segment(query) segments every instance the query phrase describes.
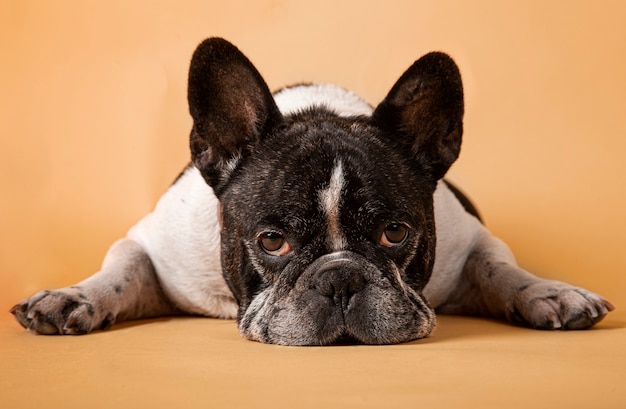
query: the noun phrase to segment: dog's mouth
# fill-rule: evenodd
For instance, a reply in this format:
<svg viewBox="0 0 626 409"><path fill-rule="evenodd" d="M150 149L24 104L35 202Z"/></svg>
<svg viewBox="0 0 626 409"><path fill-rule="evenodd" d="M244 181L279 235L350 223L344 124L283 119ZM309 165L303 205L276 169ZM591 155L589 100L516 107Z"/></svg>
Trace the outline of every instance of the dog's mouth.
<svg viewBox="0 0 626 409"><path fill-rule="evenodd" d="M285 345L307 345L311 346L378 345L402 343L427 336L433 328L435 321L434 313L421 293L394 281L393 271L387 274L360 254L344 251L319 257L301 273L291 272L282 276L296 276L296 283L280 283L269 286L254 296L245 310L240 310L239 329L242 336L255 341Z"/></svg>
<svg viewBox="0 0 626 409"><path fill-rule="evenodd" d="M361 345L365 345L365 343L359 340L355 337L352 335L345 333L340 334L335 340L328 344L330 346L340 346Z"/></svg>

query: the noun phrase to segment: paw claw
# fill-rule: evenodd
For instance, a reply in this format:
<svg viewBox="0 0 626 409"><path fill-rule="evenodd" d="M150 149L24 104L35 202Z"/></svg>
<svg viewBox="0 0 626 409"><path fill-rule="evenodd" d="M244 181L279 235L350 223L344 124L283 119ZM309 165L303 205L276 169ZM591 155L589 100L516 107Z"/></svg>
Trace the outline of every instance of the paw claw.
<svg viewBox="0 0 626 409"><path fill-rule="evenodd" d="M9 314L10 313L14 315L17 315L18 311L18 308L21 308L21 304L16 304L9 310ZM23 312L22 310L21 312Z"/></svg>

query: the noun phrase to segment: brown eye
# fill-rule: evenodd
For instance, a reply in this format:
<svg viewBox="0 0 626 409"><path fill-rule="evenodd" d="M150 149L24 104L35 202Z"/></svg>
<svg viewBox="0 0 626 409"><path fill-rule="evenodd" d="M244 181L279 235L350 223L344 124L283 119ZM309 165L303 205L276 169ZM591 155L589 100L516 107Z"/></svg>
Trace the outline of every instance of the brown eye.
<svg viewBox="0 0 626 409"><path fill-rule="evenodd" d="M287 254L292 251L288 243L280 233L274 232L265 232L259 235L259 243L264 252L271 255L282 256Z"/></svg>
<svg viewBox="0 0 626 409"><path fill-rule="evenodd" d="M402 224L398 223L391 223L386 227L381 236L380 240L380 244L386 247L392 247L397 246L403 243L408 235L408 230L406 226Z"/></svg>

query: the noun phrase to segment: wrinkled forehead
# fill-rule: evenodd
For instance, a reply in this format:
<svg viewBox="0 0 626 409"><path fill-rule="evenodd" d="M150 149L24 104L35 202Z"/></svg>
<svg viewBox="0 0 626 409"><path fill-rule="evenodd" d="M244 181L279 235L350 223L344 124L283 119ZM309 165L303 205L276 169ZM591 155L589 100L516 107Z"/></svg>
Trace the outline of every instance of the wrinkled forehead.
<svg viewBox="0 0 626 409"><path fill-rule="evenodd" d="M243 162L237 173L236 183L241 196L237 201L241 206L249 205L255 209L256 215L283 220L288 217L305 220L325 220L332 225L335 219L338 224L344 208L359 213L364 217L379 214L408 211L407 201L411 200L410 195L396 195L392 192L415 190L408 185L415 185L414 178L406 167L406 160L382 140L380 130L362 119L332 118L319 120L293 120L278 133L267 139L249 160Z"/></svg>
<svg viewBox="0 0 626 409"><path fill-rule="evenodd" d="M334 185L332 192L344 191L348 187L359 189L361 184L366 181L374 181L385 177L384 169L390 161L397 160L396 155L381 139L381 131L363 118L342 118L331 116L327 118L307 119L288 119L284 128L278 133L267 139L252 161L255 167L261 170L260 177L266 180L265 189L279 188L284 193L289 193L284 190L301 186L311 189L308 193L316 193L319 189ZM356 186L348 186L348 182L356 183Z"/></svg>

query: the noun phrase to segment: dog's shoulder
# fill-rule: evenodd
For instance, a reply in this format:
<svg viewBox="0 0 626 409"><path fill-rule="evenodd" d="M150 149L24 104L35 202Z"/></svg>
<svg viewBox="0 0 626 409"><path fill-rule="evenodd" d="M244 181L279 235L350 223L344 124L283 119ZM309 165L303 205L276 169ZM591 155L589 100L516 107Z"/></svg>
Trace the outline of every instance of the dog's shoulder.
<svg viewBox="0 0 626 409"><path fill-rule="evenodd" d="M467 198L448 182L441 180L438 184L434 196L434 202L436 226L436 259L431 278L423 292L435 308L442 304L454 290L456 282L460 279L466 259L474 249L479 240L487 231L479 219L476 211Z"/></svg>
<svg viewBox="0 0 626 409"><path fill-rule="evenodd" d="M130 230L129 236L148 248L154 246L166 246L171 249L181 244L188 250L188 243L181 243L171 234L175 231L184 231L184 237L191 241L197 241L202 239L219 242L218 202L212 190L206 183L195 166L189 165L163 195L158 202L154 210L146 216ZM208 236L202 238L197 235Z"/></svg>
<svg viewBox="0 0 626 409"><path fill-rule="evenodd" d="M189 313L232 318L236 313L236 306L231 293L223 279L220 261L220 230L218 202L212 190L206 183L195 166L190 165L169 188L161 198L153 211L147 215L129 231L128 237L140 244L149 255L164 290L179 308Z"/></svg>
<svg viewBox="0 0 626 409"><path fill-rule="evenodd" d="M460 203L467 213L477 218L482 224L483 220L479 212L473 203L465 193L454 184L448 180L444 178L443 182L448 189L452 192L455 197Z"/></svg>

